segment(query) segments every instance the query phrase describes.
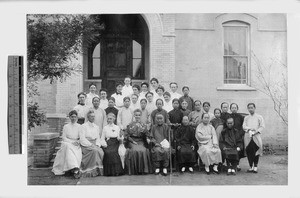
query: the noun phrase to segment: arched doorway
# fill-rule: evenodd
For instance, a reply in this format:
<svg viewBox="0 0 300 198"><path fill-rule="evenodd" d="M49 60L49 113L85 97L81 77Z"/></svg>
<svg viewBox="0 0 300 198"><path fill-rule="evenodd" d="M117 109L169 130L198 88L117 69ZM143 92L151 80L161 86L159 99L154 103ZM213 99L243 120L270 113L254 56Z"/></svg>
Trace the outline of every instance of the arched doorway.
<svg viewBox="0 0 300 198"><path fill-rule="evenodd" d="M143 17L138 14L106 14L101 16L106 28L98 40L90 44L87 48L87 61L88 69L86 70L87 74L83 75L88 79L84 81L84 87L86 88L90 82L96 82L99 88L100 87L108 89L108 95L111 95L115 90L115 83L118 81L123 81L125 76L128 75L132 76L133 82L138 83L138 84L143 81L148 80L149 72L149 31L146 23Z"/></svg>

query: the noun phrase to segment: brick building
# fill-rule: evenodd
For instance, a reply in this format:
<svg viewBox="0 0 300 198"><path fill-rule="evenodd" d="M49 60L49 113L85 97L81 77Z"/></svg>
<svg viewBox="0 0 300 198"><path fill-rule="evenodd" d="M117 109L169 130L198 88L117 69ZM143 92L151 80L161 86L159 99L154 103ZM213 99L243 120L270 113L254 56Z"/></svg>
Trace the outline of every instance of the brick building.
<svg viewBox="0 0 300 198"><path fill-rule="evenodd" d="M83 73L74 75L65 82L56 82L50 85L48 81L40 82L39 87L41 95L38 99L41 108L45 110L50 118L63 117L77 104L77 94L81 91L88 91L88 83L95 82L99 88L104 87L112 91L116 80L121 80L127 74L133 76L133 84L148 81L153 77L159 78L160 84L168 88L168 84L173 81L179 83L179 90L185 85L190 86L190 95L195 99L199 99L203 102L208 100L211 104L211 110L220 106L221 102L236 102L240 107L239 112L247 113L246 103L253 102L257 104L257 112L265 118L266 128L263 134L264 143L283 146L288 145L288 127L283 123L274 110L272 100L259 90L261 86L257 78L257 65L253 56L258 58L263 65L269 65L271 60L275 58L282 63L287 64L287 27L285 14L239 14L235 13L229 14L212 13L208 14L145 14L123 15L104 15L107 23L107 30L100 40L92 44L84 46L83 54L78 55L78 60L72 63L82 65ZM35 132L40 132L46 129L38 128ZM274 78L281 78L279 74Z"/></svg>

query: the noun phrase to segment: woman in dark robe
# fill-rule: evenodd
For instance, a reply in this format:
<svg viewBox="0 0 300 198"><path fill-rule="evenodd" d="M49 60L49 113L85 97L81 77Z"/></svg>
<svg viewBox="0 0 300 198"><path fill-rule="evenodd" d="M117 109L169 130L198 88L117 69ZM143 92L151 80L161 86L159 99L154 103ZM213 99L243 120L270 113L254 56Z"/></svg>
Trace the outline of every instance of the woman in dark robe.
<svg viewBox="0 0 300 198"><path fill-rule="evenodd" d="M181 172L184 172L186 167L188 167L189 172L193 173L193 167L197 160L196 150L195 148L197 144L197 141L195 137L195 129L191 126L189 124L189 120L187 116L184 116L182 120L182 125L178 128L177 133L176 139L177 145L177 157Z"/></svg>
<svg viewBox="0 0 300 198"><path fill-rule="evenodd" d="M169 118L171 129L171 139L174 140L176 136L176 132L178 128L181 124L183 116L183 114L179 108L179 99L176 99L176 98L172 100L173 110L172 110L167 114L169 114ZM172 141L172 145L174 144Z"/></svg>
<svg viewBox="0 0 300 198"><path fill-rule="evenodd" d="M139 108L134 111L134 116L135 120L127 126L127 128L125 132L125 141L127 142L126 147L128 148L127 151L125 158L125 166L126 172L130 175L146 174L151 173L152 168L151 167L151 163L150 154L149 150L145 147L146 143L146 137L148 134L148 132L146 124L142 123L141 120L141 116L142 112Z"/></svg>
<svg viewBox="0 0 300 198"><path fill-rule="evenodd" d="M105 110L107 116L109 113L112 113L116 116L114 117L117 118L118 112L118 110L119 109L115 108L115 99L114 97L110 97L108 100L108 106ZM117 124L117 119L116 120L115 118L114 124Z"/></svg>

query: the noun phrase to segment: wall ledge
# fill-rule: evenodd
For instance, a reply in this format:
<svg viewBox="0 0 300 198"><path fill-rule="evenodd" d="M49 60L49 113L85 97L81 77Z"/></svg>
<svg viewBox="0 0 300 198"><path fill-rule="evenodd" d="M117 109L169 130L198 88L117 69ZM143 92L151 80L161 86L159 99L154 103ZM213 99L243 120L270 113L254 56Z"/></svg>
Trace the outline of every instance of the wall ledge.
<svg viewBox="0 0 300 198"><path fill-rule="evenodd" d="M41 133L37 134L34 134L34 140L50 140L56 138L57 138L61 135L58 133Z"/></svg>
<svg viewBox="0 0 300 198"><path fill-rule="evenodd" d="M219 91L256 91L258 90L254 88L244 84L223 84L223 85L216 88L218 92Z"/></svg>

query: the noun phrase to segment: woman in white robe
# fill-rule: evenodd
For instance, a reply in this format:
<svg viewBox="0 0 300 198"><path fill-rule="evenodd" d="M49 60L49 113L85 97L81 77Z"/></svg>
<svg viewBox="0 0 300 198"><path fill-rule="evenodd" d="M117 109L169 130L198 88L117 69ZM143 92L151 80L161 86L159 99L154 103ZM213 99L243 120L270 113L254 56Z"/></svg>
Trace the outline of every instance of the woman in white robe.
<svg viewBox="0 0 300 198"><path fill-rule="evenodd" d="M69 117L71 121L71 122L67 124L63 127L62 142L60 150L58 150L54 163L52 171L55 175L62 175L66 172L71 170L71 172L75 175L73 176L77 178L80 177L80 170L79 172L80 165L82 158L82 152L79 141L79 133L81 129L81 125L77 123L77 112L74 110L69 113Z"/></svg>

